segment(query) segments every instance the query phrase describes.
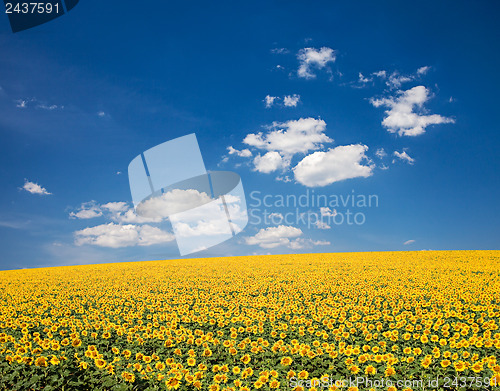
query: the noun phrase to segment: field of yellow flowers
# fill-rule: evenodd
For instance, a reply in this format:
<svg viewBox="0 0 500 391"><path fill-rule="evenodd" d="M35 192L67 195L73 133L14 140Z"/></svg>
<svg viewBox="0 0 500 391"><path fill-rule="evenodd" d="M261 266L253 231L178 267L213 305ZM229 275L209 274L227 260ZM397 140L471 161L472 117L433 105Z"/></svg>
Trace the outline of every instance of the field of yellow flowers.
<svg viewBox="0 0 500 391"><path fill-rule="evenodd" d="M8 271L0 271L0 390L233 390L370 389L369 383L356 386L342 380L358 377L379 382L384 390L425 389L408 385L409 379L436 378L434 389L487 389L500 382L500 251L402 252L315 254L196 259L92 265Z"/></svg>

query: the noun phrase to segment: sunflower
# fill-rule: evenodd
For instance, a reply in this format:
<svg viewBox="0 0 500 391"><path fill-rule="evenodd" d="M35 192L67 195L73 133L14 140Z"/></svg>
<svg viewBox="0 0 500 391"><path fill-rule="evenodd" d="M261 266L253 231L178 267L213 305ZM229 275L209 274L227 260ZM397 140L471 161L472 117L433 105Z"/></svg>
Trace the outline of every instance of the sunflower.
<svg viewBox="0 0 500 391"><path fill-rule="evenodd" d="M176 377L172 377L165 381L165 384L168 390L174 389L178 389L180 387L180 383L178 379Z"/></svg>
<svg viewBox="0 0 500 391"><path fill-rule="evenodd" d="M107 364L108 363L104 360L100 358L98 360L97 358L94 362L97 367L97 368L101 369L105 367Z"/></svg>
<svg viewBox="0 0 500 391"><path fill-rule="evenodd" d="M53 365L57 365L61 362L60 361L57 357L53 355L51 359L50 358L50 363Z"/></svg>
<svg viewBox="0 0 500 391"><path fill-rule="evenodd" d="M39 356L35 361L35 365L38 366L42 367L46 367L48 366L48 362L46 357L42 356Z"/></svg>

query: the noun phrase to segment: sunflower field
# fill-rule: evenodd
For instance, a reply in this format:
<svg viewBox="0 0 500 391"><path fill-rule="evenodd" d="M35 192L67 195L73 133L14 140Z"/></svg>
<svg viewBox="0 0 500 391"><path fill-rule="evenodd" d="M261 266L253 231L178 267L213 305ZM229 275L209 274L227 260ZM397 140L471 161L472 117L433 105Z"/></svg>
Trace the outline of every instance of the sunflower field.
<svg viewBox="0 0 500 391"><path fill-rule="evenodd" d="M5 271L0 271L0 390L7 390L293 390L355 390L372 389L397 390L440 389L444 390L499 389L500 375L500 251L422 251L409 252L349 253L255 256L106 264ZM356 384L352 383L353 378L364 379Z"/></svg>

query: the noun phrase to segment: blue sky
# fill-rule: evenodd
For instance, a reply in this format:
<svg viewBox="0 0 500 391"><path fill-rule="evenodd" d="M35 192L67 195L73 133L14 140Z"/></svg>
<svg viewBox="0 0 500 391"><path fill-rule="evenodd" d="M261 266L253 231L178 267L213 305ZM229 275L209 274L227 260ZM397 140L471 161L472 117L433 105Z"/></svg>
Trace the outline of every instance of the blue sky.
<svg viewBox="0 0 500 391"><path fill-rule="evenodd" d="M499 131L497 118L499 53L498 4L420 1L418 6L396 2L277 2L155 3L153 10L134 2L121 2L119 8L109 3L82 0L70 13L42 26L12 34L5 14L0 20L0 121L1 146L0 269L179 257L178 249L168 227L152 239L145 223L134 217L126 167L134 157L153 146L190 133L196 133L207 170L233 170L241 176L251 216L276 215L267 225L250 216L248 227L235 238L193 256L213 256L305 252L467 249L499 249ZM257 197L287 195L300 196L308 193L327 196L376 195L378 203L367 208L323 205L257 207ZM320 214L324 206L322 223L286 223L278 215ZM363 224L337 224L330 219L350 212L363 214ZM124 225L136 236L123 238Z"/></svg>

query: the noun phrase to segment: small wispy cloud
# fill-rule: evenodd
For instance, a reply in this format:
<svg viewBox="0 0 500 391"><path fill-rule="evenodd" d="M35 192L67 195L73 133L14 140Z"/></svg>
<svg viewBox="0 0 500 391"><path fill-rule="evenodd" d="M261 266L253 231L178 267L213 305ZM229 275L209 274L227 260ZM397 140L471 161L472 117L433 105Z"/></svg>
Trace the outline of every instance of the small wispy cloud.
<svg viewBox="0 0 500 391"><path fill-rule="evenodd" d="M300 95L296 94L292 95L286 95L283 99L284 106L289 107L296 107L298 103L300 100Z"/></svg>
<svg viewBox="0 0 500 391"><path fill-rule="evenodd" d="M427 73L431 68L430 66L423 66L419 68L418 67L417 74L419 75L423 75Z"/></svg>
<svg viewBox="0 0 500 391"><path fill-rule="evenodd" d="M275 48L271 49L271 53L276 54L287 54L291 52L286 48L280 47L282 48Z"/></svg>
<svg viewBox="0 0 500 391"><path fill-rule="evenodd" d="M264 98L265 107L268 108L272 107L274 103L275 100L279 98L278 97L269 95L265 95L267 96Z"/></svg>
<svg viewBox="0 0 500 391"><path fill-rule="evenodd" d="M266 95L266 96L263 101L265 103L265 107L270 109L273 105L278 104L279 106L292 107L296 107L300 100L300 95L296 94L292 94L294 95L286 95L281 98L277 96ZM282 104L279 102L283 102Z"/></svg>
<svg viewBox="0 0 500 391"><path fill-rule="evenodd" d="M53 111L52 110L60 109L60 110L64 109L64 106L60 105L53 104L49 104L46 102L39 100L36 98L27 98L25 99L18 99L14 101L16 103L16 107L19 108L24 109L30 107L34 107L37 109Z"/></svg>
<svg viewBox="0 0 500 391"><path fill-rule="evenodd" d="M250 157L252 156L252 152L248 149L238 150L231 146L227 147L227 148L229 155L236 155L240 157Z"/></svg>
<svg viewBox="0 0 500 391"><path fill-rule="evenodd" d="M24 190L32 194L45 195L50 195L53 193L48 192L45 188L36 183L29 181L25 179L25 182L21 190Z"/></svg>
<svg viewBox="0 0 500 391"><path fill-rule="evenodd" d="M89 201L91 202L86 202L81 204L80 208L75 212L70 212L69 217L73 219L90 219L102 216L103 214L98 204L94 201Z"/></svg>
<svg viewBox="0 0 500 391"><path fill-rule="evenodd" d="M409 245L415 243L415 240L411 239L406 241L402 244L405 245Z"/></svg>
<svg viewBox="0 0 500 391"><path fill-rule="evenodd" d="M299 66L297 74L300 78L311 79L316 78L316 74L312 72L315 69L319 70L327 68L327 64L336 62L336 54L334 50L327 47L323 47L319 49L309 47L301 49L298 53L297 57L299 61Z"/></svg>
<svg viewBox="0 0 500 391"><path fill-rule="evenodd" d="M380 159L382 159L387 156L387 154L384 148L379 148L378 150L377 148L375 155Z"/></svg>
<svg viewBox="0 0 500 391"><path fill-rule="evenodd" d="M401 160L408 163L408 164L413 165L415 161L415 159L414 159L408 155L406 151L403 150L402 152L394 151L393 156L394 156L400 160ZM392 163L396 163L396 159L393 159Z"/></svg>

